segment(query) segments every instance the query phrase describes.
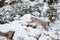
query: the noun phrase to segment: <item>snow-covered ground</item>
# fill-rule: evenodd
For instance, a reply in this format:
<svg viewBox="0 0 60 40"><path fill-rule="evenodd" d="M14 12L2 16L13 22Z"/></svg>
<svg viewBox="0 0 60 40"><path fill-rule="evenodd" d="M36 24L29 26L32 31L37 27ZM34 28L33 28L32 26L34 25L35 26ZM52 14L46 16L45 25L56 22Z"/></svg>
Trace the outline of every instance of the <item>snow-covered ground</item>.
<svg viewBox="0 0 60 40"><path fill-rule="evenodd" d="M7 19L8 23L5 23L5 24L0 24L0 32L8 32L8 31L15 31L14 36L13 36L13 40L60 40L60 3L54 4L51 6L54 7L55 9L57 9L58 19L56 19L56 21L54 23L50 22L50 20L48 19L48 17L46 17L46 15L47 14L46 12L49 9L49 5L46 2L43 2L44 0L36 0L32 2L30 0L21 0L22 1L22 3L18 3L18 2L21 2L19 0L16 0L17 1L17 3L11 5L6 5L0 8L0 16L2 16L2 17L0 17L0 19L2 19L2 21L6 20ZM3 36L0 36L0 40L7 40L7 38ZM12 1L11 0L7 0L5 1L6 3L11 3ZM9 21L9 18L14 18L14 21L11 22ZM45 26L46 27L47 26L48 31L46 31L46 29L43 26ZM37 19L31 19L32 17ZM47 23L49 22L49 26L47 26L48 24ZM39 12L37 8L39 8ZM33 11L31 13L29 11ZM32 8L29 8L29 7L32 7ZM35 7L37 7L36 10ZM22 17L21 15L23 15ZM1 33L0 35L2 35ZM15 1L15 0L12 0ZM38 6L35 6L38 5ZM40 16L40 15L42 15ZM31 21L33 21L31 22ZM44 24L44 23L46 23ZM48 1L48 0L47 0ZM29 10L28 10L29 9ZM26 11L27 10L27 11ZM28 11L28 12L27 11ZM26 13L25 12L26 12ZM38 19L38 20L37 20ZM0 20L1 21L1 20Z"/></svg>
<svg viewBox="0 0 60 40"><path fill-rule="evenodd" d="M51 40L56 39L54 40L60 39L60 30L59 32L60 28L59 25L60 27L60 20L56 21L56 23L50 23L49 30L50 31L45 31L43 27L40 25L39 27L39 25L35 27L37 28L28 27L25 25L29 24L27 22L32 20L29 18L33 17L29 14L27 14L25 15L24 16L19 19L21 20L16 20L12 22L1 25L0 26L0 31L2 32L15 31L15 33L13 37L14 40L49 40L47 39ZM41 18L44 20L46 19ZM1 39L1 38L0 37L0 39ZM3 39L3 38L2 37L2 39Z"/></svg>

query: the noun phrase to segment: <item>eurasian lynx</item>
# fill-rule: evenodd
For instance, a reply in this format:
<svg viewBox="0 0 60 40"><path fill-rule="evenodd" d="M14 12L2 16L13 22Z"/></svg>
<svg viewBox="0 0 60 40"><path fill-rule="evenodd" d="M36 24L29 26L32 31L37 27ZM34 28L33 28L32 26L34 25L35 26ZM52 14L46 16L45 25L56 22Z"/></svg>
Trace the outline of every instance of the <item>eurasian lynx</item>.
<svg viewBox="0 0 60 40"><path fill-rule="evenodd" d="M44 26L42 27L46 29L45 30L49 31L48 30L49 23L47 22L45 22L39 19L32 17L31 18L32 22L31 20L30 23L37 22L35 23L39 23L37 24Z"/></svg>

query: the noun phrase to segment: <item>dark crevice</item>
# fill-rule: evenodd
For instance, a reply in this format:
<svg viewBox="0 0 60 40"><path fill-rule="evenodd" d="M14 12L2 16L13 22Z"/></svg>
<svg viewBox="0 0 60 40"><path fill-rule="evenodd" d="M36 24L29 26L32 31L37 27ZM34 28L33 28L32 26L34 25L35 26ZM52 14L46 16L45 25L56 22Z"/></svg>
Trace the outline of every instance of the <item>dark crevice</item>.
<svg viewBox="0 0 60 40"><path fill-rule="evenodd" d="M4 4L5 0L1 0L0 3L0 8L4 6Z"/></svg>
<svg viewBox="0 0 60 40"><path fill-rule="evenodd" d="M29 24L25 26L30 27L31 27L35 29L37 27L33 25L29 25Z"/></svg>
<svg viewBox="0 0 60 40"><path fill-rule="evenodd" d="M36 0L31 0L29 1L34 2Z"/></svg>
<svg viewBox="0 0 60 40"><path fill-rule="evenodd" d="M39 38L35 38L38 40L39 40L39 39L41 35L41 34L37 37Z"/></svg>

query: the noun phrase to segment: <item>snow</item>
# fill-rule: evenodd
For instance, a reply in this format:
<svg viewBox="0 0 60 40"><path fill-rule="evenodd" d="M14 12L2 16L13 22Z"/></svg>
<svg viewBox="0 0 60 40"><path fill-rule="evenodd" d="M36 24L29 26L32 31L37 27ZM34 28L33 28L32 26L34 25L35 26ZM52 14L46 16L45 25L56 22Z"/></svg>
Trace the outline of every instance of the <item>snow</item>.
<svg viewBox="0 0 60 40"><path fill-rule="evenodd" d="M39 19L43 21L47 22L51 21L46 17L40 17Z"/></svg>
<svg viewBox="0 0 60 40"><path fill-rule="evenodd" d="M10 0L6 0L5 2L12 2Z"/></svg>
<svg viewBox="0 0 60 40"><path fill-rule="evenodd" d="M37 17L41 16L40 15L40 13L36 11L32 12L33 15Z"/></svg>
<svg viewBox="0 0 60 40"><path fill-rule="evenodd" d="M0 40L7 40L6 37L2 36L0 36Z"/></svg>
<svg viewBox="0 0 60 40"><path fill-rule="evenodd" d="M15 31L14 37L13 38L14 40L21 40L24 39L24 40L36 40L36 38L38 38L40 34L41 35L42 34L42 36L39 38L39 40L46 40L49 39L49 37L52 37L57 39L57 35L55 34L55 31L54 31L56 28L54 27L56 24L53 26L54 28L50 31L47 32L42 30L39 30L39 28L34 29L30 27L26 27L26 25L21 25L23 23L24 24L24 23L26 24L25 22L26 22L27 19L29 20L30 17L32 16L30 14L27 14L22 17L20 20L15 20L15 21L11 22L9 24L0 25L0 31L5 32L13 30L12 31ZM49 34L49 36L45 36L44 34ZM23 22L23 19L25 22ZM24 19L25 19L25 20ZM22 22L22 23L21 23Z"/></svg>
<svg viewBox="0 0 60 40"><path fill-rule="evenodd" d="M43 16L46 15L46 12L48 9L49 8L47 3L44 3L42 7L38 9L42 10L41 11L41 16L45 17Z"/></svg>
<svg viewBox="0 0 60 40"><path fill-rule="evenodd" d="M39 39L40 40L50 40L49 37L44 35L43 33Z"/></svg>
<svg viewBox="0 0 60 40"><path fill-rule="evenodd" d="M35 29L27 29L28 31L29 36L35 37L38 38L38 37L41 33L39 30Z"/></svg>
<svg viewBox="0 0 60 40"><path fill-rule="evenodd" d="M8 5L6 6L5 6L2 8L6 11L12 11L13 10L12 6Z"/></svg>
<svg viewBox="0 0 60 40"><path fill-rule="evenodd" d="M32 14L24 14L21 18L18 14L15 16L18 16L14 18L15 20L11 22L4 24L0 24L0 31L2 32L15 31L13 38L13 40L38 40L36 39L41 40L51 40L55 39L57 39L55 40L60 39L60 3L54 4L53 6L56 10L57 8L57 12L59 15L58 14L59 19L56 20L55 23L51 23L49 19L47 18L49 17L44 17L46 14L47 9L49 8L48 4L44 2L43 4L43 0L38 0L40 1L36 0L38 1L34 0L36 1L32 2L29 0L21 0L25 3L23 3L24 7L29 4L28 9L30 5L31 6L33 7L40 2L40 3L44 5L43 6L39 7L41 11L42 14L40 14L40 13L36 11L32 12L33 15L36 15L34 16L30 15ZM28 28L27 26L29 21L30 22L31 21L31 17L34 17L41 20L45 22L50 22L49 25L48 29L50 29L48 31L44 30L45 29L41 26L43 25L39 25L38 23L33 23L30 25L37 25L36 28L33 28L29 26ZM13 10L12 6L16 6L14 7L19 9L18 12L20 10L21 11L18 7L22 6L21 5L20 3L16 3L18 4L15 4L11 6L12 5L7 5L1 8L0 9L0 15L3 15L4 14L3 9L6 11L12 11ZM0 36L0 40L7 40L4 36ZM11 0L7 0L4 2L11 2ZM10 13L6 12L7 15ZM41 15L43 17L38 17ZM20 8L23 9L23 7ZM9 16L6 17L9 18ZM41 36L40 37L40 35L41 35ZM52 38L53 38L54 39L52 39ZM19 5L19 4L20 4L20 5Z"/></svg>
<svg viewBox="0 0 60 40"><path fill-rule="evenodd" d="M20 18L21 20L25 21L29 21L31 17L31 14L25 14L24 16Z"/></svg>
<svg viewBox="0 0 60 40"><path fill-rule="evenodd" d="M58 24L58 27L57 25L58 21L57 20L56 24L51 24L49 25L53 28L51 31L51 29L47 32L42 29L44 28L41 29L42 26L40 26L35 29L34 29L31 27L26 27L27 23L26 24L27 19L29 21L31 17L31 15L29 14L28 14L24 15L24 16L19 19L21 20L16 20L12 22L11 21L8 25L8 23L1 25L0 26L0 31L5 32L10 31L12 31L10 30L15 31L15 33L13 39L16 40L37 40L35 39L39 37L39 35L43 35L38 39L41 40L45 40L50 39L48 40L52 39L50 37L57 39L57 35L56 32L58 32L54 30L59 29L60 29ZM49 34L49 36L45 36L48 34ZM43 17L42 19L44 20ZM60 22L60 21L59 20L59 22ZM22 24L23 24L23 25L22 26ZM51 26L51 25L52 25L53 26Z"/></svg>

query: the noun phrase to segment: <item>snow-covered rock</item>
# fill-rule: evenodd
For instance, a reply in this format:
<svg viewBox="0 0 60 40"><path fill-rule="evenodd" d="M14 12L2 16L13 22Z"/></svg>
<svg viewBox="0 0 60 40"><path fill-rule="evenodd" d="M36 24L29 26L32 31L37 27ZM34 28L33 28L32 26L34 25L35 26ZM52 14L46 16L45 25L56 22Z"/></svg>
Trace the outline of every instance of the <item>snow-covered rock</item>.
<svg viewBox="0 0 60 40"><path fill-rule="evenodd" d="M12 6L8 5L7 5L3 7L2 8L6 11L12 11L13 10Z"/></svg>
<svg viewBox="0 0 60 40"><path fill-rule="evenodd" d="M9 18L9 17L12 17L10 15L13 15L16 14L16 17L14 17L14 21L2 25L2 24L0 24L0 30L1 32L7 32L7 31L15 31L15 34L14 33L13 40L37 40L38 37L38 40L52 40L53 37L54 39L60 39L60 27L59 26L60 26L60 3L54 4L54 5L52 5L56 9L57 9L58 17L59 17L59 20L56 20L56 22L55 23L50 23L48 28L49 29L48 32L44 30L44 29L42 25L39 25L39 23L35 23L35 22L34 23L31 23L31 25L33 25L36 26L36 28L33 28L31 26L27 27L26 25L30 24L28 22L33 21L31 20L31 17L34 17L43 21L45 22L50 22L50 20L48 19L48 17L45 17L47 15L46 12L49 9L49 7L47 3L43 2L44 0L34 0L33 2L31 0L16 0L16 1L19 1L18 3L15 3L13 5L6 5L1 8L0 8L0 15L2 15L5 14L3 18L3 20L4 18ZM24 9L29 9L29 7L33 7L31 9L32 10L32 14L36 16L33 16L30 14L25 13L26 10L24 11ZM41 10L41 13L37 12L35 9L37 8L34 7L39 4L39 5L42 4L42 6L38 6L39 10ZM5 2L11 3L12 1L15 1L15 0L6 0ZM4 37L2 38L2 37L0 37L0 40L6 40L6 38L5 38ZM20 17L20 14L22 14L24 16ZM22 3L19 2L22 1ZM42 17L39 17L41 15ZM11 13L9 14L10 11ZM27 10L28 12L29 10ZM6 11L8 11L7 13ZM48 1L48 0L47 1ZM5 13L6 13L6 14ZM37 25L37 26L36 25Z"/></svg>
<svg viewBox="0 0 60 40"><path fill-rule="evenodd" d="M24 16L19 19L21 20L16 20L12 22L1 25L0 26L0 31L4 32L11 31L9 30L15 31L15 33L13 37L14 40L36 40L37 37L38 39L41 40L49 40L47 39L51 40L51 37L57 39L58 34L56 34L57 31L54 31L59 29L59 25L56 23L59 23L60 21L57 21L55 24L53 23L50 24L51 27L50 27L48 32L44 31L41 25L40 27L38 24L37 28L33 29L32 27L26 27L27 24L26 21L30 21L31 15L29 14L28 14L24 15ZM45 18L41 18L43 20L47 20ZM40 37L38 36L41 35ZM36 18L37 18L37 17L36 16ZM23 24L23 25L22 26L22 24ZM57 25L58 25L58 26L57 27ZM58 31L58 32L59 32L60 31ZM38 38L38 37L39 37L40 38Z"/></svg>
<svg viewBox="0 0 60 40"><path fill-rule="evenodd" d="M27 31L21 28L20 28L16 30L13 38L14 40L18 40L19 37L19 39L20 40L20 38L23 39L21 38L25 39L26 38L27 40L28 35Z"/></svg>
<svg viewBox="0 0 60 40"><path fill-rule="evenodd" d="M43 17L47 15L46 12L48 9L49 8L47 3L44 3L42 7L40 8L41 12L41 16Z"/></svg>
<svg viewBox="0 0 60 40"><path fill-rule="evenodd" d="M35 11L31 13L33 14L31 15L33 15L37 17L41 16L40 15L40 13L36 11Z"/></svg>
<svg viewBox="0 0 60 40"><path fill-rule="evenodd" d="M0 36L0 40L7 40L7 38L3 36Z"/></svg>
<svg viewBox="0 0 60 40"><path fill-rule="evenodd" d="M32 37L28 37L23 40L36 40L36 38Z"/></svg>
<svg viewBox="0 0 60 40"><path fill-rule="evenodd" d="M28 31L29 36L38 38L41 33L42 32L36 29L29 28L27 29Z"/></svg>
<svg viewBox="0 0 60 40"><path fill-rule="evenodd" d="M50 36L46 36L42 34L40 38L38 39L41 40L52 40L48 37Z"/></svg>
<svg viewBox="0 0 60 40"><path fill-rule="evenodd" d="M31 14L25 14L24 16L19 19L26 21L30 20L31 16Z"/></svg>

